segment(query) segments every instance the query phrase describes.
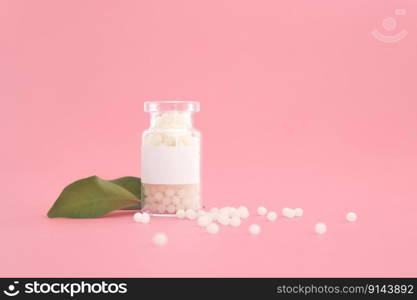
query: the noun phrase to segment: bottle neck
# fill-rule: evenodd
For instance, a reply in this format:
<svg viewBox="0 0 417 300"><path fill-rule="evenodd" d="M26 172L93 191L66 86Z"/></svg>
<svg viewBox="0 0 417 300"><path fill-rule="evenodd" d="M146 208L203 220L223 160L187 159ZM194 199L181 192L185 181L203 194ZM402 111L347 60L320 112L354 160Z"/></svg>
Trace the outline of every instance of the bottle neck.
<svg viewBox="0 0 417 300"><path fill-rule="evenodd" d="M185 130L193 128L193 122L192 113L190 112L167 111L165 112L151 112L150 127L151 129L160 130Z"/></svg>

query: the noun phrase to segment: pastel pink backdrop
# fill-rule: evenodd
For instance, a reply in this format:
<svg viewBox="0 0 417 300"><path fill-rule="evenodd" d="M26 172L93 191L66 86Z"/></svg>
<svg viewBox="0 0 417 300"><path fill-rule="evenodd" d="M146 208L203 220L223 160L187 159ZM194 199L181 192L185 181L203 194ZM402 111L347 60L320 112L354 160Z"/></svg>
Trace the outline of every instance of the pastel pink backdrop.
<svg viewBox="0 0 417 300"><path fill-rule="evenodd" d="M8 1L0 0L0 18L1 180L2 184L0 276L417 276L417 227L417 100L417 2L412 0L286 1L267 0L87 1ZM46 218L45 214L65 185L79 178L95 174L109 179L127 175L139 175L140 134L149 121L143 110L143 101L164 99L199 100L202 108L195 122L204 135L204 199L207 206L247 205L253 213L259 204L279 212L284 206L304 208L305 216L294 220L279 218L274 224L253 215L239 229L222 227L220 235L210 236L193 222L153 218L150 225L133 224L131 212L119 212L105 218L79 220ZM370 35L374 28L387 35L407 29L407 36L396 43L383 43ZM170 241L166 247L158 248L151 244L152 234L161 231L167 233ZM380 22L390 16L397 20L399 26L392 32L385 31ZM261 236L251 237L246 230L250 223L259 223L262 227ZM328 234L316 236L313 225L319 221L327 222ZM343 216L350 210L358 212L358 223L348 225ZM394 15L395 9L406 9L406 15Z"/></svg>

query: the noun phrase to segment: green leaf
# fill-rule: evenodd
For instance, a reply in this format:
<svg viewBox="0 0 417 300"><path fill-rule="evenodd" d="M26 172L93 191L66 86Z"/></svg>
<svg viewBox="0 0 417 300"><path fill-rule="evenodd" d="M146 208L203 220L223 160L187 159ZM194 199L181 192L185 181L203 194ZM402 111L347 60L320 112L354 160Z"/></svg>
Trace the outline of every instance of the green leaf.
<svg viewBox="0 0 417 300"><path fill-rule="evenodd" d="M92 176L74 182L66 187L62 192L51 208L48 213L48 217L53 218L58 217L81 218L91 218L100 217L115 210L137 206L140 202L140 198L136 196L137 192L137 187L133 184L133 180L120 178L115 180L117 182L107 181L96 176Z"/></svg>
<svg viewBox="0 0 417 300"><path fill-rule="evenodd" d="M129 176L125 176L127 177L123 177L116 179L110 181L124 188L133 194L139 199L141 199L141 179L137 177ZM140 203L138 203L132 207L124 208L124 210L137 210L141 208Z"/></svg>
<svg viewBox="0 0 417 300"><path fill-rule="evenodd" d="M129 176L125 176L127 177L122 177L112 180L109 181L122 187L127 190L133 194L139 199L141 194L141 179L137 177Z"/></svg>

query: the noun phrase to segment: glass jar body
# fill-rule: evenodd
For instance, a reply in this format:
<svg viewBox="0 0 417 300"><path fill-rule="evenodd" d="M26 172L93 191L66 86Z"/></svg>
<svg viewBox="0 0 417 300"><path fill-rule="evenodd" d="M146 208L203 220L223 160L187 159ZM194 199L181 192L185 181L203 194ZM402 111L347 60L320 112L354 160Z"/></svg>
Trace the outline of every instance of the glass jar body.
<svg viewBox="0 0 417 300"><path fill-rule="evenodd" d="M151 127L143 132L142 137L141 155L142 199L142 204L143 210L153 214L174 214L180 209L189 209L198 210L202 208L201 191L201 133L192 126L192 112L188 111L181 111L169 110L163 111L151 112Z"/></svg>

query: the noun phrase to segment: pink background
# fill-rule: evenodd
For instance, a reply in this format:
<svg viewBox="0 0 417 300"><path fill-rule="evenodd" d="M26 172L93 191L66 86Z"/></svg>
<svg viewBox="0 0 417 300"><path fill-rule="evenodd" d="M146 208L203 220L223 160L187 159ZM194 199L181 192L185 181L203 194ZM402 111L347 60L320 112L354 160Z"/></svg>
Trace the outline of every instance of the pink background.
<svg viewBox="0 0 417 300"><path fill-rule="evenodd" d="M0 10L1 185L2 189L0 217L1 227L0 276L417 276L417 100L417 2L413 0L285 1L270 0L84 1L1 1ZM131 212L119 212L105 218L79 220L46 218L45 214L65 185L79 178L95 174L108 179L129 175L139 175L140 132L147 127L148 119L143 110L143 101L168 99L199 100L203 109L196 119L197 127L204 133L204 197L206 206L247 205L252 213L259 204L279 212L284 206L305 208L305 217L292 220L281 218L273 223L252 215L239 229L222 227L218 236L208 235L193 222L153 218L150 225L133 224ZM387 35L407 30L407 36L396 43L383 43L370 35L374 28ZM157 248L151 244L151 236L158 231L167 233L170 241L166 247ZM390 16L397 20L398 26L391 33L382 27L381 20ZM322 237L314 234L314 224L319 221L327 222L329 232ZM262 235L254 237L247 233L248 225L255 222L262 226ZM360 215L357 223L348 225L343 216L352 209ZM394 15L396 8L406 10L406 15Z"/></svg>

